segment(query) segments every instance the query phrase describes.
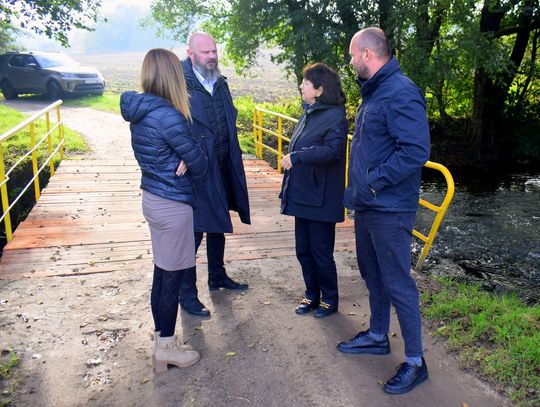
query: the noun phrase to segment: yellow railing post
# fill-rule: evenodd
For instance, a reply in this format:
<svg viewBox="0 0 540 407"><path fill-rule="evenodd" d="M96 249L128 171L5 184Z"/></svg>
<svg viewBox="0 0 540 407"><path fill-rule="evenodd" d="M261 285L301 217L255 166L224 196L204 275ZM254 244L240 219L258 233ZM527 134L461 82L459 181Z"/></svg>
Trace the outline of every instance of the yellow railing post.
<svg viewBox="0 0 540 407"><path fill-rule="evenodd" d="M4 159L3 154L3 143L0 142L0 190L2 205L4 216L4 222L5 230L7 241L12 241L12 228L9 209L9 200L7 186L7 181L5 171Z"/></svg>
<svg viewBox="0 0 540 407"><path fill-rule="evenodd" d="M257 111L256 106L253 112L253 137L255 149L255 154L258 158L258 146L257 141L258 143L257 132Z"/></svg>
<svg viewBox="0 0 540 407"><path fill-rule="evenodd" d="M51 129L50 128L50 118L48 110L45 115L46 119L46 123L47 137L47 145L49 153L49 156L51 156L53 151L52 144L52 136L50 133ZM50 172L50 176L54 176L54 164L53 160L50 160L49 163Z"/></svg>
<svg viewBox="0 0 540 407"><path fill-rule="evenodd" d="M447 191L440 208L420 198L420 204L436 212L437 213L430 229L430 231L415 267L415 270L419 271L427 256L443 218L449 206L454 194L455 188L453 177L447 168L441 164L429 161L424 166L441 172L445 178L447 185ZM420 235L418 231L415 235Z"/></svg>
<svg viewBox="0 0 540 407"><path fill-rule="evenodd" d="M259 152L258 156L261 160L263 157L263 148L262 150L263 134L262 128L263 122L263 112L258 110L259 133Z"/></svg>
<svg viewBox="0 0 540 407"><path fill-rule="evenodd" d="M60 104L56 107L57 113L57 121L59 125L58 128L59 133L60 153L60 157L62 161L64 158L64 142L63 144L64 138L63 124L61 120Z"/></svg>
<svg viewBox="0 0 540 407"><path fill-rule="evenodd" d="M278 132L277 130L278 136L278 146L277 165L277 169L280 174L282 171L281 164L281 160L283 156L282 149L282 117L278 117Z"/></svg>
<svg viewBox="0 0 540 407"><path fill-rule="evenodd" d="M40 186L38 172L38 168L37 153L34 147L36 146L35 135L35 123L31 122L29 126L30 131L31 147L33 150L31 156L32 165L34 180L34 186L36 202L39 200L40 194Z"/></svg>

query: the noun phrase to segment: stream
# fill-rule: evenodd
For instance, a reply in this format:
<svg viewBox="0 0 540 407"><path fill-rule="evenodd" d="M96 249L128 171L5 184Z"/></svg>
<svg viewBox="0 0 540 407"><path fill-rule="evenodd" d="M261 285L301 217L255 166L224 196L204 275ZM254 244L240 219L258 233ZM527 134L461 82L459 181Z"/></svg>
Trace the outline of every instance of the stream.
<svg viewBox="0 0 540 407"><path fill-rule="evenodd" d="M529 303L540 302L540 174L524 173L503 174L475 172L468 174L454 174L455 186L455 194L422 270L435 275L447 275L481 283L484 288L494 292L510 291L515 292ZM442 176L432 170L425 170L430 172L423 177L421 196L430 202L440 205L446 191L446 185ZM417 229L426 236L435 213L422 207L417 214ZM420 240L414 239L413 252L418 253L421 249Z"/></svg>

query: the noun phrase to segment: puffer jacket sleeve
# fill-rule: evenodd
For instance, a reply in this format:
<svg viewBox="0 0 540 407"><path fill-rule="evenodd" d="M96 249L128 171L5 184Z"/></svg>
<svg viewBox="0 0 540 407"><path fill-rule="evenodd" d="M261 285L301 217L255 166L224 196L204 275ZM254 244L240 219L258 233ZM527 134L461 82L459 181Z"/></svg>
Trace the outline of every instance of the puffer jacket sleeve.
<svg viewBox="0 0 540 407"><path fill-rule="evenodd" d="M208 160L197 139L192 134L188 126L187 120L182 116L178 114L174 114L163 119L163 132L165 141L173 148L176 153L186 164L193 179L200 180L206 178L208 167Z"/></svg>

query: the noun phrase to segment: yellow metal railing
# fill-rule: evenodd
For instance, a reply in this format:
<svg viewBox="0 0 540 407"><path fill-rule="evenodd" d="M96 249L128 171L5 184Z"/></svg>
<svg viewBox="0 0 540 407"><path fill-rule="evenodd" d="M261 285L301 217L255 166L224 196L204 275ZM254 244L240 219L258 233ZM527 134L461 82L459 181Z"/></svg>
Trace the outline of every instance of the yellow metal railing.
<svg viewBox="0 0 540 407"><path fill-rule="evenodd" d="M53 158L55 154L60 153L60 159L63 159L64 155L63 147L64 143L63 121L61 119L60 107L62 101L58 100L25 120L15 127L0 135L0 191L3 213L0 218L0 222L4 221L5 230L7 241L13 240L12 227L10 212L15 205L21 198L28 189L33 183L36 203L40 197L40 188L39 175L48 164L51 177L55 173ZM30 145L29 150L6 171L4 157L4 143L12 136L28 127L30 138ZM10 179L10 175L16 167L29 157L31 158L33 176L30 180L10 203L7 184ZM36 141L36 121L45 115L46 133ZM48 156L44 157L44 161L39 167L37 149L47 140L47 146ZM51 127L50 114L52 110L56 110L57 120L55 124ZM58 130L58 142L54 148L52 134L54 130Z"/></svg>
<svg viewBox="0 0 540 407"><path fill-rule="evenodd" d="M277 156L277 168L280 173L281 171L280 161L283 156L283 140L290 142L290 138L283 135L283 119L297 124L298 120L288 116L268 110L260 108L256 106L253 115L253 127L254 141L257 157L263 159L263 148L267 149ZM444 199L440 207L421 198L419 200L419 204L437 213L436 214L427 237L415 229L413 231L413 235L425 243L424 244L415 268L418 272L427 256L443 218L454 194L454 182L451 174L446 167L438 163L427 161L424 167L436 170L442 173L445 178L447 185L447 191ZM263 126L263 113L272 116L277 117L277 132ZM268 134L277 138L277 150L263 143L263 133ZM346 149L346 185L348 182L348 172L350 145L352 138L349 134Z"/></svg>

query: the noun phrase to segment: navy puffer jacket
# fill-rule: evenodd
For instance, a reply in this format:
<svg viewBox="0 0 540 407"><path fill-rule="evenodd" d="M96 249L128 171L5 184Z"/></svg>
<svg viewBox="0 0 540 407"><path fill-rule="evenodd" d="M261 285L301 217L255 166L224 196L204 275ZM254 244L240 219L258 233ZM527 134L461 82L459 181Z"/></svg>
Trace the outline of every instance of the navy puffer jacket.
<svg viewBox="0 0 540 407"><path fill-rule="evenodd" d="M141 169L141 188L163 198L181 202L194 206L196 200L195 195L193 181L204 182L208 167L208 161L196 138L191 135L186 118L168 101L160 97L146 93L138 93L131 91L121 95L120 103L121 113L124 119L130 123L132 149ZM187 165L188 170L183 176L177 176L176 171L181 160Z"/></svg>

